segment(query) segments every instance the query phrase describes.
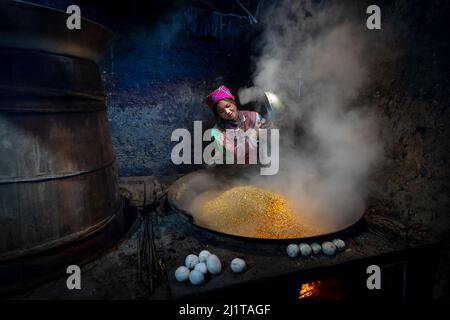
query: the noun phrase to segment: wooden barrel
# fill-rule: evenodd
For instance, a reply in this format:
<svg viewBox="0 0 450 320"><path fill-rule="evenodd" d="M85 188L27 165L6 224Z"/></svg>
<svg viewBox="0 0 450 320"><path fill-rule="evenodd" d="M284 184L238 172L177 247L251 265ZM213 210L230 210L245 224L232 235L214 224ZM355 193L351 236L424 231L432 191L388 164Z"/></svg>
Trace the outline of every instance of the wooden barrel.
<svg viewBox="0 0 450 320"><path fill-rule="evenodd" d="M18 290L40 283L63 271L71 264L77 264L90 260L115 243L123 234L126 228L123 212L123 202L119 193L117 173L106 112L106 101L100 72L90 49L87 57L76 51L73 57L59 51L52 52L52 47L26 49L26 41L32 44L39 42L27 40L19 46L11 47L11 43L4 44L0 41L0 294ZM60 16L59 12L40 7L30 18L42 21L36 27L42 26L47 17ZM12 8L16 14L15 20L24 23L20 16L24 7L29 16L30 6ZM0 34L13 34L16 27L2 25ZM95 32L104 34L99 38L105 39L105 31L96 25ZM80 33L74 41L79 41Z"/></svg>

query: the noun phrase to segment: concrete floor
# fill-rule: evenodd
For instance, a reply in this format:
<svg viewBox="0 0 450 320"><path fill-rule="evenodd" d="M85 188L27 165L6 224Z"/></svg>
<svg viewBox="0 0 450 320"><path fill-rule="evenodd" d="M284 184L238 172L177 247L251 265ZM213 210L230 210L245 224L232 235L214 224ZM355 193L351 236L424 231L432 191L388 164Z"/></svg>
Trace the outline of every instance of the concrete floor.
<svg viewBox="0 0 450 320"><path fill-rule="evenodd" d="M35 300L60 299L66 300L79 299L95 300L124 299L147 299L150 297L149 293L139 280L139 275L137 265L137 244L139 231L142 226L141 224L136 232L121 242L117 247L112 249L101 258L85 265L81 267L81 290L71 290L67 289L65 276L20 295L13 297L13 299ZM154 298L158 298L159 292L155 292Z"/></svg>

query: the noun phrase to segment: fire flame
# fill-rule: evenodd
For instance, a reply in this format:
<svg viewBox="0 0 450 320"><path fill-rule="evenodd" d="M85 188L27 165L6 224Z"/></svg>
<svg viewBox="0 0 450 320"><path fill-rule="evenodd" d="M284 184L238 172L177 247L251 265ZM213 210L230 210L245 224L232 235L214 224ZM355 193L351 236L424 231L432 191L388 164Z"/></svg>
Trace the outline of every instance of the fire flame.
<svg viewBox="0 0 450 320"><path fill-rule="evenodd" d="M343 293L341 280L338 278L330 278L332 279L319 280L301 284L300 289L298 300L338 300L343 299Z"/></svg>
<svg viewBox="0 0 450 320"><path fill-rule="evenodd" d="M302 284L300 290L299 299L314 298L316 298L320 296L320 292L319 288L321 281L313 281L315 282L306 283Z"/></svg>

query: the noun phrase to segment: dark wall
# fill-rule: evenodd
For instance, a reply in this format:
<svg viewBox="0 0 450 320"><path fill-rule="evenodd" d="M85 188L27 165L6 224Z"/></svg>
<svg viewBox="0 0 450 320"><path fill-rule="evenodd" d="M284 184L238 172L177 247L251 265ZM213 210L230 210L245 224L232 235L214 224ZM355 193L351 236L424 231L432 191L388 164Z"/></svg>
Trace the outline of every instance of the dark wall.
<svg viewBox="0 0 450 320"><path fill-rule="evenodd" d="M385 36L391 38L387 43L390 47L389 54L377 57L373 77L373 84L368 95L372 102L376 104L382 119L383 137L386 146L385 150L386 162L377 175L377 183L380 188L375 189L373 195L385 209L393 212L410 224L419 223L429 226L442 235L447 232L450 208L449 196L450 168L448 153L450 146L450 116L449 107L450 101L449 70L450 42L448 38L448 16L450 5L447 1L388 1L382 7L383 21L386 27Z"/></svg>
<svg viewBox="0 0 450 320"><path fill-rule="evenodd" d="M223 83L235 90L246 83L249 78L249 45L248 36L255 30L246 21L234 16L223 17L220 35L216 33L209 34L208 30L218 28L217 20L202 22L196 26L196 20L186 8L209 9L192 1L144 1L136 0L128 1L127 5L110 1L34 0L35 3L45 4L58 9L65 10L69 4L76 4L80 6L82 16L103 24L114 32L114 40L101 65L108 95L108 114L115 153L118 162L119 176L138 175L167 175L194 170L193 166L174 166L170 158L171 150L174 145L170 139L173 130L177 128L186 128L193 129L193 120L203 120L204 130L214 124L214 116L205 103L205 99L208 93ZM227 2L219 1L219 8L235 15L242 14L233 7L227 6ZM191 32L197 27L199 31Z"/></svg>
<svg viewBox="0 0 450 320"><path fill-rule="evenodd" d="M386 40L390 50L388 55L380 55L375 60L375 71L372 75L374 84L369 90L368 97L377 107L381 119L386 161L375 177L372 193L372 200L376 207L403 222L404 226L433 235L446 242L445 252L436 292L437 296L449 297L450 288L448 276L450 272L450 240L448 231L450 227L450 165L449 161L450 139L450 48L449 32L450 3L446 1L397 0L399 1L383 1L381 6L383 27L381 35Z"/></svg>

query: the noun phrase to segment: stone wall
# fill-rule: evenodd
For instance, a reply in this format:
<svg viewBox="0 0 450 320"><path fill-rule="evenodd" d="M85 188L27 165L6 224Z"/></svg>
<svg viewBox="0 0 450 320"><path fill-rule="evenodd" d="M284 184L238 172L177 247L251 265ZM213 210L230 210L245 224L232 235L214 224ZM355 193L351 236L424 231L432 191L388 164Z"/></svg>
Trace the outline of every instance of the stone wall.
<svg viewBox="0 0 450 320"><path fill-rule="evenodd" d="M376 57L373 78L373 87L369 89L367 97L377 107L381 122L382 132L385 143L385 162L375 176L372 187L371 202L374 206L402 222L409 228L421 229L445 242L444 255L435 294L439 297L449 298L450 289L448 276L450 269L449 237L450 221L450 165L449 161L450 139L450 41L448 35L449 27L450 5L449 1L399 1L383 1L381 5L383 24L386 28L381 30L390 48L390 54Z"/></svg>

